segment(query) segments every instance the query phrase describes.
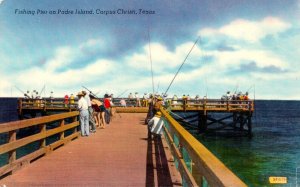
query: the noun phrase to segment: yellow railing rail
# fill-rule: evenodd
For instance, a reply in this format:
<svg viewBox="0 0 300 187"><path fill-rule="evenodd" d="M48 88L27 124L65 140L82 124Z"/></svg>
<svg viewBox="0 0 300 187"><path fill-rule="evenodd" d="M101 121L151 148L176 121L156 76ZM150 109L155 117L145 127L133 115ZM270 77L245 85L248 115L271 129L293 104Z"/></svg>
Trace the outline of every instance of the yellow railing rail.
<svg viewBox="0 0 300 187"><path fill-rule="evenodd" d="M163 121L164 119L164 128L165 136L170 146L173 155L178 164L178 169L181 174L183 181L184 186L214 186L223 187L221 186L235 187L246 186L246 184L242 181L230 170L217 158L203 145L186 130L174 119L173 119L166 109L161 108L162 116Z"/></svg>
<svg viewBox="0 0 300 187"><path fill-rule="evenodd" d="M253 112L254 110L254 104L253 100L230 100L210 99L203 99L201 100L169 100L169 105L171 106L171 110L187 110L185 111L193 110L214 111L226 111L230 112L235 111L248 111Z"/></svg>
<svg viewBox="0 0 300 187"><path fill-rule="evenodd" d="M8 137L6 142L2 142L0 146L0 155L8 154L8 159L7 164L0 168L0 176L13 172L19 169L25 165L42 156L50 152L72 140L76 138L80 135L77 129L78 124L79 126L79 121L77 120L79 113L78 111L71 112L58 114L42 117L38 117L33 119L23 120L12 122L4 123L0 125L0 135L3 137L7 136ZM39 148L35 151L20 158L17 158L17 150L31 143L39 141ZM37 133L24 137L17 139L17 133L27 128L31 128L34 127L39 130ZM47 145L45 140L49 137L55 135L59 135L59 139L53 143ZM48 129L47 126L54 122L58 123L54 128ZM72 131L67 137L64 132L68 130Z"/></svg>
<svg viewBox="0 0 300 187"><path fill-rule="evenodd" d="M193 100L195 99L188 100L176 99L178 100L167 99L165 104L171 106L171 110L190 110L219 111L254 111L254 104L253 100L229 100L213 99L209 99ZM19 98L19 109L47 109L47 108L51 109L55 108L56 109L60 109L58 108L64 109L68 108L71 109L75 109L77 105L77 99L71 102L70 99L66 104L63 98L57 98L53 99L45 98L39 99L35 99ZM136 100L132 99L124 98L128 106L124 108L136 106ZM114 98L113 101L115 107L120 107L120 98ZM101 97L100 100L104 100ZM147 108L148 106L142 106Z"/></svg>
<svg viewBox="0 0 300 187"><path fill-rule="evenodd" d="M22 109L37 109L41 110L54 109L63 109L75 110L77 105L77 101L75 100L71 102L69 101L66 103L65 104L63 99L50 99L46 98L40 99L31 99L19 98L18 103L18 108L20 111L18 112L21 112Z"/></svg>

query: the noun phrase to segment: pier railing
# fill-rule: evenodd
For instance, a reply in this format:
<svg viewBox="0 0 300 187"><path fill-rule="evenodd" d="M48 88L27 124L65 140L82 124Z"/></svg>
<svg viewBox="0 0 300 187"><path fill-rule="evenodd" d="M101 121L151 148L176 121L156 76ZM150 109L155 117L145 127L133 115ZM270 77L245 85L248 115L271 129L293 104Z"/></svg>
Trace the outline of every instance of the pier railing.
<svg viewBox="0 0 300 187"><path fill-rule="evenodd" d="M174 119L173 119L165 109L161 108L162 116L163 121L164 119L164 133L167 140L170 146L171 151L175 159L175 161L178 165L178 169L183 179L183 186L240 186L246 186L246 184L244 183L233 173L217 158L203 145L196 139L187 131Z"/></svg>
<svg viewBox="0 0 300 187"><path fill-rule="evenodd" d="M188 100L182 99L176 99L166 98L165 101L165 105L170 107L174 111L205 111L203 112L209 111L230 112L241 111L248 112L246 111L253 112L254 110L254 104L253 100L232 100L210 99L197 99L199 100L193 99ZM66 111L67 110L71 111L76 109L77 103L77 99L65 101L64 98L52 98L54 99L47 98L37 99L33 99L19 98L19 115L22 111L27 109L32 110L62 110ZM114 107L123 107L122 111L126 111L127 107L137 107L137 99L123 98L113 98ZM148 107L148 102L150 101L140 98L140 107ZM120 101L122 99L124 99L126 103L126 107L121 106ZM103 98L98 98L102 101L103 101Z"/></svg>
<svg viewBox="0 0 300 187"><path fill-rule="evenodd" d="M67 109L72 110L72 109L76 109L77 104L77 100L75 100L64 102L66 101L62 98L57 98L51 99L49 98L35 99L19 98L18 103L19 101L19 110L26 109L36 109L40 110L41 109L45 110L50 109L63 109L63 110Z"/></svg>
<svg viewBox="0 0 300 187"><path fill-rule="evenodd" d="M32 119L18 121L0 124L0 132L1 140L0 151L1 159L7 163L0 167L0 177L13 172L32 162L38 158L49 153L50 152L63 145L78 137L80 133L77 131L77 127L79 124L78 118L79 112L75 111L73 112L63 113L44 117L40 117ZM32 153L23 153L29 151L27 150L32 150Z"/></svg>
<svg viewBox="0 0 300 187"><path fill-rule="evenodd" d="M179 99L181 100L169 100L169 101L168 105L171 106L172 111L173 110L178 110L193 111L197 110L208 111L218 111L222 112L222 111L226 112L241 111L254 111L254 104L253 100L231 100L211 99L191 100L185 100Z"/></svg>

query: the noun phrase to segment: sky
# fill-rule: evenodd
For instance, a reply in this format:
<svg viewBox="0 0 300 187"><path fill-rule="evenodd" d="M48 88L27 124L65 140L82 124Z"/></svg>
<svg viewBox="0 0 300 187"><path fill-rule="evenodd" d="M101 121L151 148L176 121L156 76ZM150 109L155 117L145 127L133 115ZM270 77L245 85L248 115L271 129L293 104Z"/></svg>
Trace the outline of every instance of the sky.
<svg viewBox="0 0 300 187"><path fill-rule="evenodd" d="M193 97L197 95L218 99L227 92L249 92L250 98L257 99L281 99L300 100L300 68L299 64L300 50L300 0L164 0L126 0L122 1L112 0L108 1L104 0L0 0L0 97L21 97L23 92L36 90L44 97L49 97L52 90L55 97L62 97L67 94L76 94L86 87L101 97L106 93L112 93L116 96L125 97L131 92L137 92L141 95L154 92L167 94L171 97L175 94L180 97L184 94ZM182 64L184 64L171 85L169 85ZM196 45L192 47L198 38Z"/></svg>

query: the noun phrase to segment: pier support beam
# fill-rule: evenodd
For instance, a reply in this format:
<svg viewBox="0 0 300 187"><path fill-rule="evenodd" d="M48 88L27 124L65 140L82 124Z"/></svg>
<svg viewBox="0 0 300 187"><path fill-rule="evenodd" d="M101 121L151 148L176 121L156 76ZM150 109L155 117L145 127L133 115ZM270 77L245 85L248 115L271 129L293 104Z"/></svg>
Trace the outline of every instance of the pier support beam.
<svg viewBox="0 0 300 187"><path fill-rule="evenodd" d="M207 127L207 115L203 112L199 112L198 115L198 132L200 133L204 133L206 131Z"/></svg>

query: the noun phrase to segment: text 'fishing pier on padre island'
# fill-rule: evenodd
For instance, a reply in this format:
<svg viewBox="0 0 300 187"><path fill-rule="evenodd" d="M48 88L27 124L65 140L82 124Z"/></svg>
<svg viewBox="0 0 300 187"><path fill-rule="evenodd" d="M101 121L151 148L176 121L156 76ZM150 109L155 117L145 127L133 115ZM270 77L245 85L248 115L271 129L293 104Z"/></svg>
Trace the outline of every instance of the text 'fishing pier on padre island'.
<svg viewBox="0 0 300 187"><path fill-rule="evenodd" d="M111 108L110 120L105 129L97 128L96 133L91 133L87 138L81 136L79 118L79 113L77 109L77 99L66 103L63 98L52 99L48 98L37 99L19 98L18 107L18 113L21 120L0 124L0 132L3 138L0 147L1 160L5 160L0 169L1 178L0 185L13 186L142 186L247 186L244 182L240 179L191 134L186 130L191 128L199 134L204 133L221 133L230 131L232 135L247 136L252 137L252 123L251 118L254 111L254 100L238 100L204 99L193 100L165 98L162 104L158 110L160 119L163 123L160 135L151 135L147 124L151 108L148 102L142 102L129 98L113 98L114 104ZM126 102L126 106L119 104L122 99Z"/></svg>

